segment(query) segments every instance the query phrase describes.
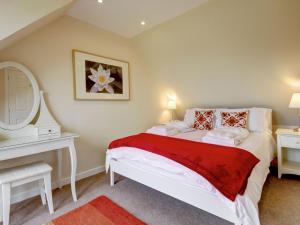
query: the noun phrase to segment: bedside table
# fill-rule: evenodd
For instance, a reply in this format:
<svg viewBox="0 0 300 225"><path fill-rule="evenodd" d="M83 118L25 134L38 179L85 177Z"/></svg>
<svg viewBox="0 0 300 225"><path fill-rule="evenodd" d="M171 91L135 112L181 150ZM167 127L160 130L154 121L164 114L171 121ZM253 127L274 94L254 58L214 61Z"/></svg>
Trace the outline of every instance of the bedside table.
<svg viewBox="0 0 300 225"><path fill-rule="evenodd" d="M278 178L281 178L282 173L283 174L289 174L300 175L300 162L292 161L285 159L284 160L283 148L287 148L286 152L287 151L299 151L299 155L300 153L300 132L292 129L277 129L276 133L277 135L277 146L278 166ZM293 149L294 150L289 150L289 149Z"/></svg>

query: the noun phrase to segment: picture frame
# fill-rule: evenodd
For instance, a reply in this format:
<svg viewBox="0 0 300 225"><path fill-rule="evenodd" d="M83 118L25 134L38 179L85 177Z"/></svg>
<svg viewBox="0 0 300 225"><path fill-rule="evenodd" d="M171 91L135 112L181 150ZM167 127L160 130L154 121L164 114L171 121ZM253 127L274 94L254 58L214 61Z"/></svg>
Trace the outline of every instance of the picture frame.
<svg viewBox="0 0 300 225"><path fill-rule="evenodd" d="M73 62L74 86L74 95L76 100L130 100L129 85L129 63L124 61L119 60L105 57L98 55L82 51L75 49L72 50Z"/></svg>

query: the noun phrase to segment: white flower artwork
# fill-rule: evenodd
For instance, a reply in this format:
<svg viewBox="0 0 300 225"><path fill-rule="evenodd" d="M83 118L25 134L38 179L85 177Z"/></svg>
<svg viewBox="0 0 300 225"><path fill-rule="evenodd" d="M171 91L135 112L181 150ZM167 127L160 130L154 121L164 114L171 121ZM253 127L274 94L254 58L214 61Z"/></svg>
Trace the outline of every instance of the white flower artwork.
<svg viewBox="0 0 300 225"><path fill-rule="evenodd" d="M93 75L88 76L90 80L91 80L95 83L90 90L90 93L94 93L101 92L105 89L108 93L113 94L114 94L114 90L110 84L112 82L115 80L114 78L110 77L110 69L104 70L101 64L100 63L97 71L91 67L90 70L92 74Z"/></svg>
<svg viewBox="0 0 300 225"><path fill-rule="evenodd" d="M108 58L78 50L73 49L72 53L74 74L74 85L75 89L74 92L76 100L130 100L129 89L129 63L124 61Z"/></svg>

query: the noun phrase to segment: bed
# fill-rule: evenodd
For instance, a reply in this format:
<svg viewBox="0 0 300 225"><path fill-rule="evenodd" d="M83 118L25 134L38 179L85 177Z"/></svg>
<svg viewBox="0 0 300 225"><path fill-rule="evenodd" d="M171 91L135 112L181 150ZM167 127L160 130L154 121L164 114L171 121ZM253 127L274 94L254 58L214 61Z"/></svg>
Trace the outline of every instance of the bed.
<svg viewBox="0 0 300 225"><path fill-rule="evenodd" d="M258 203L261 196L263 186L269 172L269 166L274 154L274 141L270 132L267 131L263 132L250 132L249 136L241 143L238 147L250 152L257 157L260 161L253 169L249 177L246 189L244 195L238 195L235 201L231 201L222 194L201 175L174 161L156 154L131 147L123 147L112 149L107 152L106 163L106 169L110 168L110 185L114 186L114 173L116 173L136 181L161 192L192 205L235 224L252 225L259 225ZM197 131L199 130L176 134L174 137L184 139L201 142L207 131Z"/></svg>

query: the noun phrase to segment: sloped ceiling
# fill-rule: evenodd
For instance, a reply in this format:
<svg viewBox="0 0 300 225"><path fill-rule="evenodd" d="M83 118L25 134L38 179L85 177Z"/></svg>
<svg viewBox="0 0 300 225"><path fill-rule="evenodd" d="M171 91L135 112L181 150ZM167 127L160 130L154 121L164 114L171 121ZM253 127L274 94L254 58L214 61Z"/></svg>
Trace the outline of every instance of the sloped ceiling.
<svg viewBox="0 0 300 225"><path fill-rule="evenodd" d="M11 0L5 0L0 2L0 50L16 41L20 40L31 32L45 25L55 19L64 14L73 1L73 0Z"/></svg>
<svg viewBox="0 0 300 225"><path fill-rule="evenodd" d="M70 10L68 11L68 15L113 32L125 37L130 38L154 26L180 15L193 8L194 8L207 1L208 0L104 0L101 4L96 0L77 0ZM140 21L145 21L147 25L141 26Z"/></svg>
<svg viewBox="0 0 300 225"><path fill-rule="evenodd" d="M127 38L131 38L138 34L155 26L182 14L193 8L195 8L208 0L102 0L104 3L98 3L98 0L12 0L4 0L0 2L0 50L21 39L32 32L66 13L71 16L99 27L115 33ZM142 26L140 21L145 21L146 25Z"/></svg>

